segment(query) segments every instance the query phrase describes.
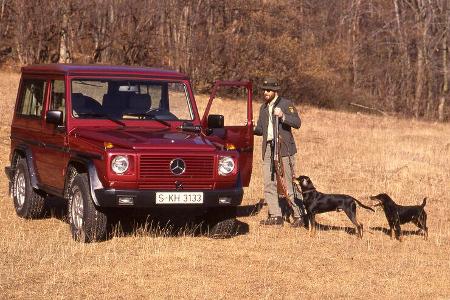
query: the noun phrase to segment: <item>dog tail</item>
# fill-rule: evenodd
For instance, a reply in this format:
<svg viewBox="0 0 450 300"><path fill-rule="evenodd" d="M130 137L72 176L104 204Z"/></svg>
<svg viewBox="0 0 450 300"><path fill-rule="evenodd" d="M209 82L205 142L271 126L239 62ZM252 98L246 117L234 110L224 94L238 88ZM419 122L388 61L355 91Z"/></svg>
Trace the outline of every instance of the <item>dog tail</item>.
<svg viewBox="0 0 450 300"><path fill-rule="evenodd" d="M423 200L423 202L421 206L423 208L426 204L427 197L426 196Z"/></svg>
<svg viewBox="0 0 450 300"><path fill-rule="evenodd" d="M359 201L356 199L355 200L357 204L358 202L358 205L368 210L370 210L374 212L376 211L372 208L363 204Z"/></svg>

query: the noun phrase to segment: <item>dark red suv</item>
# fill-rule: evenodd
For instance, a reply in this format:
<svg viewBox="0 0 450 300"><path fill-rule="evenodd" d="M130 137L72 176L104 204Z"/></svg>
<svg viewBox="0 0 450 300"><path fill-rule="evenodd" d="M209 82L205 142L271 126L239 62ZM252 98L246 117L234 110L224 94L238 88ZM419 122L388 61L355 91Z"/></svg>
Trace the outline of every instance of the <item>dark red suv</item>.
<svg viewBox="0 0 450 300"><path fill-rule="evenodd" d="M242 202L243 186L248 186L251 177L253 146L252 102L252 87L250 82L217 82L202 119L199 115L189 79L181 73L140 67L52 64L27 66L23 68L11 130L10 166L6 170L17 215L26 218L40 217L43 212L45 197L49 195L61 197L68 200L68 218L74 239L85 242L97 241L106 238L108 219L111 211L127 207L154 209L165 207L174 211L197 211L217 225L222 222L236 217L236 207ZM245 91L245 102L240 110L247 110L246 124L225 126L223 114L210 114L211 106L215 106L215 93L222 87L236 87Z"/></svg>

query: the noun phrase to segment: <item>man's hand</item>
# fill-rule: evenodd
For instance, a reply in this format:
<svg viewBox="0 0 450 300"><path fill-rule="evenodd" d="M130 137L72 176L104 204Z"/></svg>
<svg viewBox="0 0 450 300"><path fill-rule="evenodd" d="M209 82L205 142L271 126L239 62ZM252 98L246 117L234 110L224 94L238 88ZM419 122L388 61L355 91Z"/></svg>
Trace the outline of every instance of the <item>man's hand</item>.
<svg viewBox="0 0 450 300"><path fill-rule="evenodd" d="M283 118L284 114L280 108L278 107L277 106L274 110L273 114L278 117L281 118Z"/></svg>

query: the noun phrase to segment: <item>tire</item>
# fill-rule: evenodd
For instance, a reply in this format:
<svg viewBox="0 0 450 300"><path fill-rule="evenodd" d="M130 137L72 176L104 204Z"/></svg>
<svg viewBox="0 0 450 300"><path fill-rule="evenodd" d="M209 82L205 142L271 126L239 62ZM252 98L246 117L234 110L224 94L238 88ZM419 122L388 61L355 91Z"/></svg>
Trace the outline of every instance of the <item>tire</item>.
<svg viewBox="0 0 450 300"><path fill-rule="evenodd" d="M207 236L214 238L229 238L237 233L238 230L236 226L237 224L236 220L237 212L237 207L215 207L209 209L206 216L207 232Z"/></svg>
<svg viewBox="0 0 450 300"><path fill-rule="evenodd" d="M107 233L107 215L96 208L91 197L88 179L86 172L75 176L69 187L68 212L68 218L73 239L77 241L85 243L101 241L106 239Z"/></svg>
<svg viewBox="0 0 450 300"><path fill-rule="evenodd" d="M75 177L78 173L77 169L73 166L69 166L66 175L66 180L64 194L64 198L67 199L69 198L69 190Z"/></svg>
<svg viewBox="0 0 450 300"><path fill-rule="evenodd" d="M44 194L39 191L33 189L31 185L30 176L26 160L22 158L17 162L15 174L14 174L12 190L14 205L17 215L23 218L30 219L42 217L44 210L45 198Z"/></svg>

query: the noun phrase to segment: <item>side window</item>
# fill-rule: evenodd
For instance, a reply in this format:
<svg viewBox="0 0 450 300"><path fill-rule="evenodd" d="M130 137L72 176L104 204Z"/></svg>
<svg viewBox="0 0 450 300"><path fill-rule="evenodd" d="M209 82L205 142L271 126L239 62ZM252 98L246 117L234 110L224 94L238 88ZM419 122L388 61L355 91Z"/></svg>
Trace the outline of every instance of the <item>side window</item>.
<svg viewBox="0 0 450 300"><path fill-rule="evenodd" d="M26 116L36 117L40 117L43 108L44 98L46 87L46 81L37 79L25 79L22 86L21 97L17 110L18 114Z"/></svg>
<svg viewBox="0 0 450 300"><path fill-rule="evenodd" d="M50 110L59 110L63 112L63 119L65 122L65 107L66 103L65 98L65 84L63 80L52 80L51 83L51 91L50 106Z"/></svg>
<svg viewBox="0 0 450 300"><path fill-rule="evenodd" d="M170 106L170 112L174 115L180 120L193 120L194 115L192 109L188 93L184 84L178 83L168 83L168 97L167 101Z"/></svg>
<svg viewBox="0 0 450 300"><path fill-rule="evenodd" d="M248 93L246 87L223 86L219 86L216 92L216 95L212 103L209 113L209 115L214 114L219 114L224 116L224 126L247 126L248 122L248 113L247 109Z"/></svg>

